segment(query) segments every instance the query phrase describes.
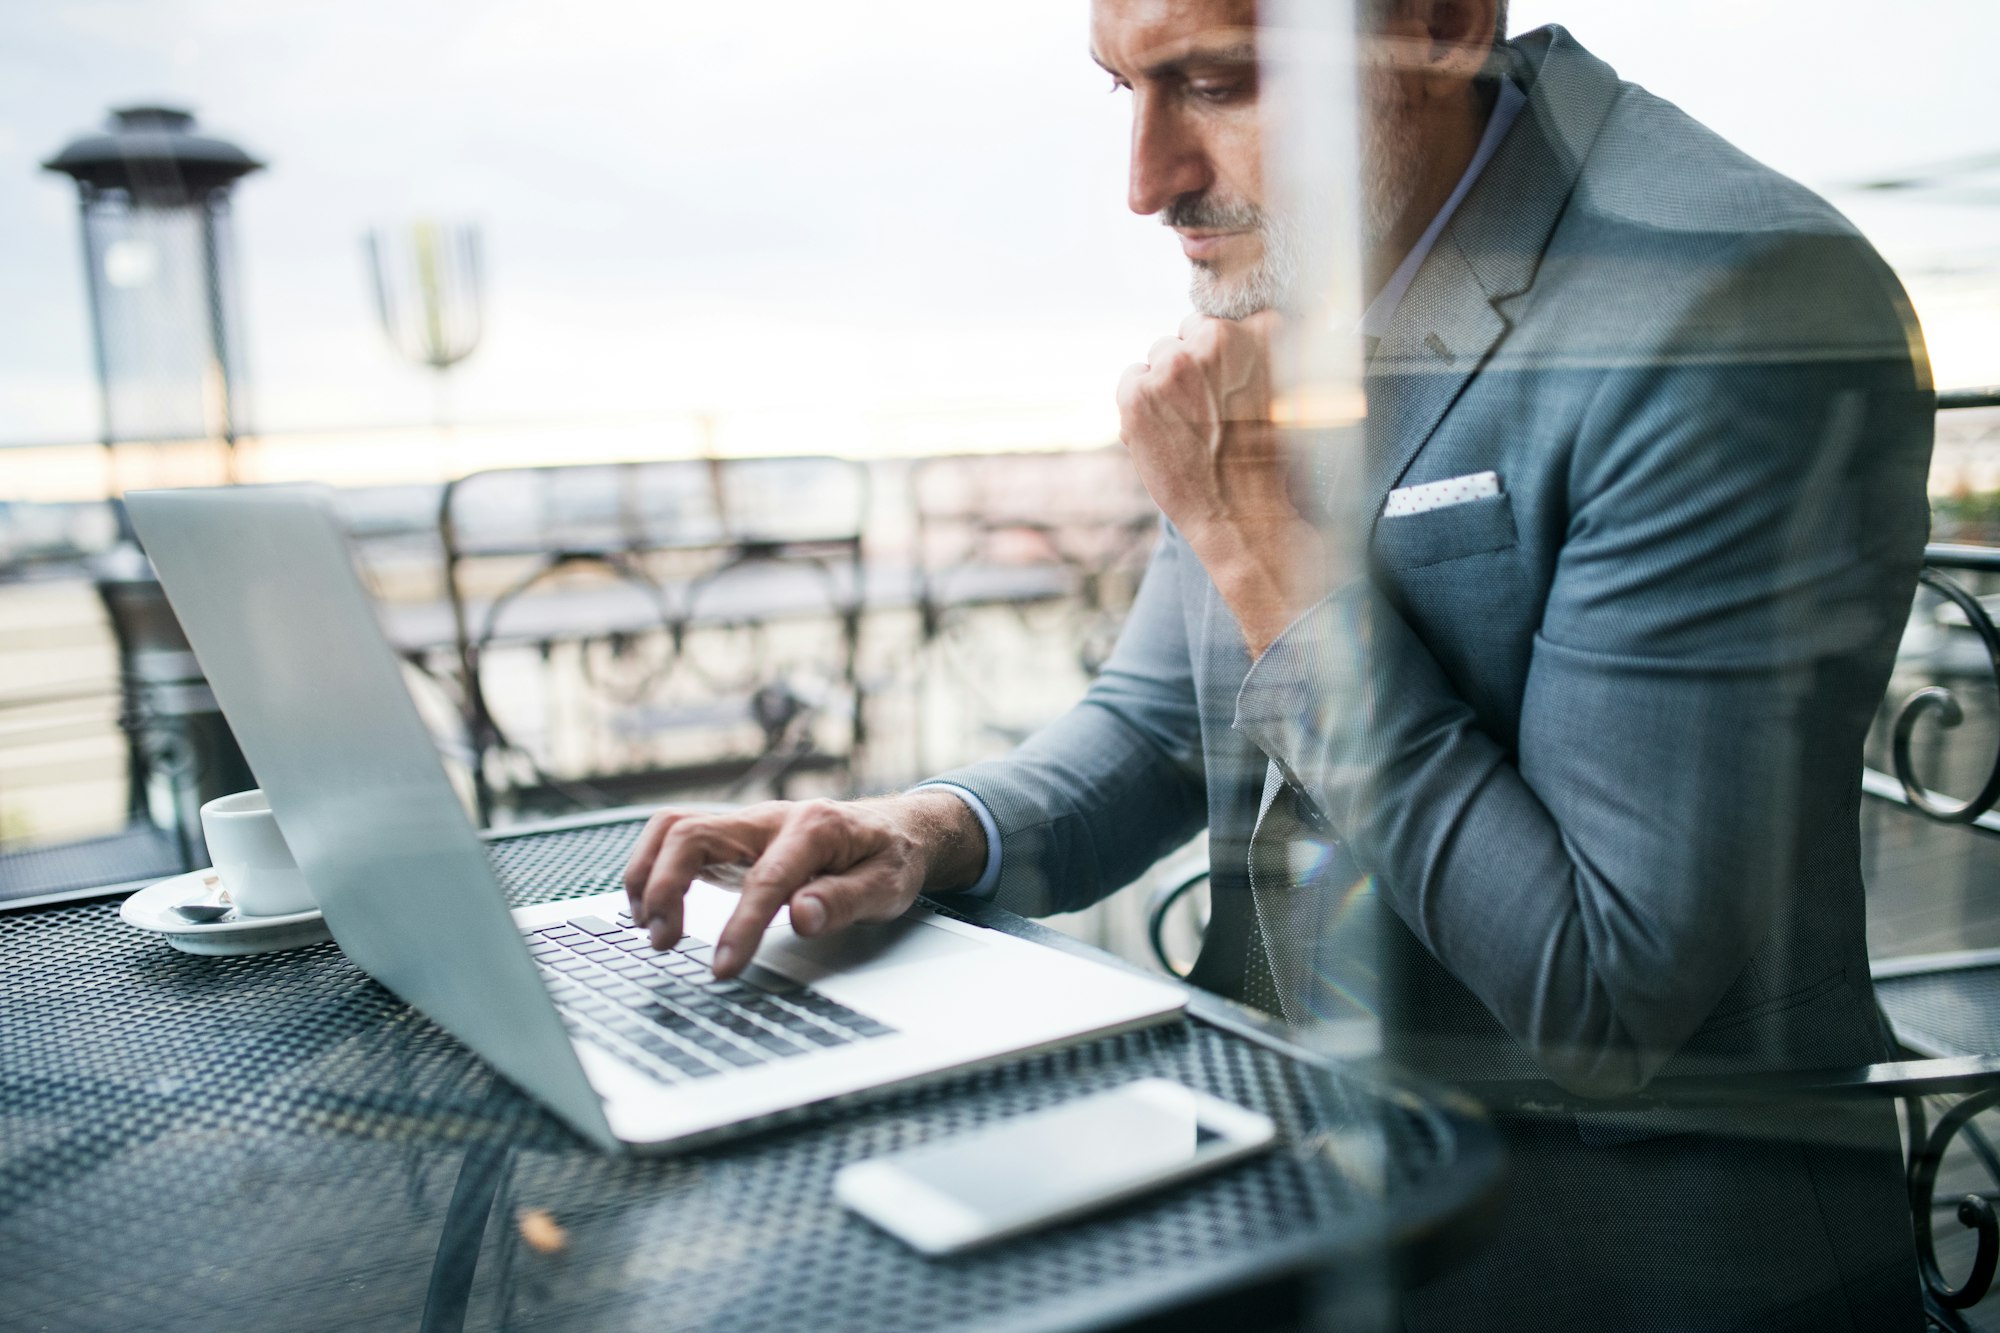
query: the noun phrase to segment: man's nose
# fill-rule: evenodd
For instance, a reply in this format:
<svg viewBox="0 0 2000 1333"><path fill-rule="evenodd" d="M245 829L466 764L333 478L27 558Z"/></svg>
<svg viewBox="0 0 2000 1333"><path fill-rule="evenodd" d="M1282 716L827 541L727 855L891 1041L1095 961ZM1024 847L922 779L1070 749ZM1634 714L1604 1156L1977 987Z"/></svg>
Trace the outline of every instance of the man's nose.
<svg viewBox="0 0 2000 1333"><path fill-rule="evenodd" d="M1198 138L1166 107L1151 99L1135 99L1128 188L1128 207L1140 215L1156 214L1181 195L1198 194L1213 183L1212 169Z"/></svg>

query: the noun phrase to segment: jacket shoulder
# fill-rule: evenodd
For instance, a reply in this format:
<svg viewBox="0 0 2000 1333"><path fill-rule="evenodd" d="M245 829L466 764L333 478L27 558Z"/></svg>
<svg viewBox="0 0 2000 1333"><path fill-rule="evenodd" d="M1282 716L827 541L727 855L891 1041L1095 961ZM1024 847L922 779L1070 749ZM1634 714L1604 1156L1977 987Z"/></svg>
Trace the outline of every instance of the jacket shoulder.
<svg viewBox="0 0 2000 1333"><path fill-rule="evenodd" d="M1749 155L1672 103L1635 84L1621 81L1603 126L1583 166L1578 182L1579 203L1596 215L1667 236L1680 235L1749 238L1837 237L1866 246L1858 231L1832 204L1805 186Z"/></svg>
<svg viewBox="0 0 2000 1333"><path fill-rule="evenodd" d="M1570 364L1710 361L1907 363L1915 386L1929 386L1927 362L1915 314L1897 277L1866 238L1829 201L1740 150L1666 101L1626 83L1580 171L1565 214L1552 235L1525 309L1538 311L1553 339L1536 352Z"/></svg>

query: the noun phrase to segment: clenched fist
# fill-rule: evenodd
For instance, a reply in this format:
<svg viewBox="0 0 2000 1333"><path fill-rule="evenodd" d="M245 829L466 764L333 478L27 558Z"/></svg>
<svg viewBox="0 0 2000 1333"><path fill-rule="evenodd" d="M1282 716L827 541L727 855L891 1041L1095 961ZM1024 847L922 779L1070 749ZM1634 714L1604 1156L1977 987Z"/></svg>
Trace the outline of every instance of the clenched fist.
<svg viewBox="0 0 2000 1333"><path fill-rule="evenodd" d="M1291 463L1286 446L1271 418L1270 343L1278 318L1268 310L1237 322L1191 314L1175 336L1155 342L1146 362L1128 367L1118 386L1121 436L1150 495L1188 543L1232 609L1253 657L1326 591L1325 546L1316 528L1302 516L1291 498Z"/></svg>

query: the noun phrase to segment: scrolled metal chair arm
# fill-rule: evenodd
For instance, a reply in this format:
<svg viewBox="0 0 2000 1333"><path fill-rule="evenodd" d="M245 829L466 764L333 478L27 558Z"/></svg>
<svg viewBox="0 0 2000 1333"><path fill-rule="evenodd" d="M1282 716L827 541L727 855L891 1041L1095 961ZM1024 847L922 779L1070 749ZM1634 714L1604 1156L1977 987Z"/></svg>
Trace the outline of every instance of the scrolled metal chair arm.
<svg viewBox="0 0 2000 1333"><path fill-rule="evenodd" d="M1930 685L1911 694L1896 712L1892 732L1892 760L1895 775L1911 807L1934 821L1947 824L1971 824L2000 802L2000 753L1996 753L1992 767L1977 797L1955 804L1940 803L1918 779L1910 748L1915 727L1926 714L1934 713L1943 729L1957 728L1964 719L1963 710L1949 688ZM2000 681L2000 631L1977 598L1935 568L1925 567L1918 581L1958 607L1980 640L1996 678Z"/></svg>
<svg viewBox="0 0 2000 1333"><path fill-rule="evenodd" d="M1185 979L1190 970L1177 967L1172 960L1165 945L1165 924L1172 910L1191 892L1209 878L1209 869L1205 865L1160 884L1150 896L1146 911L1148 941L1157 962L1168 974Z"/></svg>
<svg viewBox="0 0 2000 1333"><path fill-rule="evenodd" d="M1958 1203L1956 1214L1961 1225L1976 1232L1976 1250L1971 1269L1964 1282L1955 1286L1944 1277L1938 1259L1932 1223L1932 1209L1938 1173L1950 1142L1971 1123L1972 1117L2000 1102L2000 1087L1968 1097L1952 1106L1928 1134L1924 1134L1920 1102L1909 1105L1913 1146L1908 1185L1920 1271L1928 1299L1948 1311L1970 1309L1987 1294L2000 1263L2000 1222L1990 1201L1977 1194L1966 1194Z"/></svg>

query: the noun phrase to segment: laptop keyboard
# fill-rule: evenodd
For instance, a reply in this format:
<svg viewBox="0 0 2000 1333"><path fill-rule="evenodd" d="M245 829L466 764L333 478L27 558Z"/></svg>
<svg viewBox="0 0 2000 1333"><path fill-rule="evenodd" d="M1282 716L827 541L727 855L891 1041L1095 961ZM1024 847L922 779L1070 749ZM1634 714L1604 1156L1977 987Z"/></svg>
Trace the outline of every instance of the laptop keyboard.
<svg viewBox="0 0 2000 1333"><path fill-rule="evenodd" d="M687 936L672 950L659 952L622 911L614 921L588 915L523 933L567 1028L617 1052L659 1080L680 1083L892 1034L896 1030L754 963L740 978L720 982L710 972L712 949L707 943Z"/></svg>

